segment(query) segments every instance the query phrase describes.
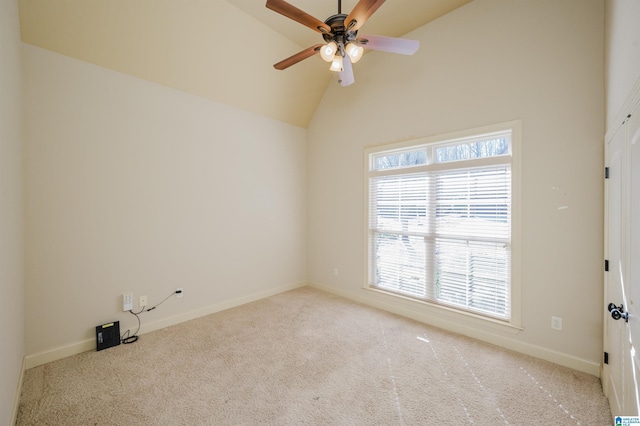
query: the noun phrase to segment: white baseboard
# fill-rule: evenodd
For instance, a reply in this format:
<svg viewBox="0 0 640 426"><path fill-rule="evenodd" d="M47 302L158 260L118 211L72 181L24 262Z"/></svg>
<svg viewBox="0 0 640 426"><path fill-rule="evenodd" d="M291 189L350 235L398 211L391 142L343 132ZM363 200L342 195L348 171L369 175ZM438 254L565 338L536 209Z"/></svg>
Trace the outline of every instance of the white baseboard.
<svg viewBox="0 0 640 426"><path fill-rule="evenodd" d="M238 298L200 309L188 312L164 319L158 320L142 326L139 334L147 333L178 324L198 318L242 305L301 287L306 286L306 282L282 286Z"/></svg>
<svg viewBox="0 0 640 426"><path fill-rule="evenodd" d="M26 367L26 357L23 357L19 378L16 391L11 419L10 425L15 425L17 421L17 417L18 413L20 399Z"/></svg>
<svg viewBox="0 0 640 426"><path fill-rule="evenodd" d="M88 339L82 341L59 347L26 356L25 359L26 365L26 369L28 369L54 361L94 349L96 348L95 339Z"/></svg>
<svg viewBox="0 0 640 426"><path fill-rule="evenodd" d="M452 321L448 318L438 317L429 313L417 311L408 307L403 307L401 303L395 304L384 302L383 298L373 296L365 289L358 293L349 292L329 286L313 283L308 283L309 286L360 303L403 316L449 331L460 334L502 347L520 353L551 362L599 377L601 373L601 367L599 363L579 358L539 346L520 341L510 337L509 333L498 333L489 328L483 329L471 326L458 321Z"/></svg>
<svg viewBox="0 0 640 426"><path fill-rule="evenodd" d="M147 324L143 324L138 334L140 335L181 323L238 306L298 288L306 285L306 283L297 283L278 287L227 301L167 318L154 321ZM95 338L92 338L33 354L27 355L23 363L23 371L53 361L84 352L95 350L96 345Z"/></svg>

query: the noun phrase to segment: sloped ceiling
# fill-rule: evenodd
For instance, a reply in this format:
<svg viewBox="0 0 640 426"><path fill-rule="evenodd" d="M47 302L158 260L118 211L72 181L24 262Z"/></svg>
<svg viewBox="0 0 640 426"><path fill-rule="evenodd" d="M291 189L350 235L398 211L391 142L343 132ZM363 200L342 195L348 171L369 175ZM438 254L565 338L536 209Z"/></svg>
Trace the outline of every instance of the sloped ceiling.
<svg viewBox="0 0 640 426"><path fill-rule="evenodd" d="M305 48L322 41L319 34L266 8L263 0L19 0L22 40L27 43L117 71L200 96L301 127L307 126L328 84L336 81L336 77L319 57L310 58L284 71L274 70L273 64ZM399 37L471 1L467 0L388 0L367 22L360 32ZM321 20L337 13L338 2L333 0L289 0L290 3ZM358 0L343 0L342 13L349 13Z"/></svg>

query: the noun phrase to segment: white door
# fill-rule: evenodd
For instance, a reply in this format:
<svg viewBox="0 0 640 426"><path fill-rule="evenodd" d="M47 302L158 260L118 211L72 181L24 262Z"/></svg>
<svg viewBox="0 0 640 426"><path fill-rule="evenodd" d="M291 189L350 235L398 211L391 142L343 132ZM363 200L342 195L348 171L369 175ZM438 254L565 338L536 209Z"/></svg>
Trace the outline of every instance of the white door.
<svg viewBox="0 0 640 426"><path fill-rule="evenodd" d="M610 304L605 314L604 343L605 350L608 354L608 363L603 370L603 387L608 398L613 416L637 416L640 411L640 399L638 393L638 383L640 379L640 354L636 353L635 344L640 351L640 140L640 110L632 114L607 145L606 153L609 172L606 188L606 254L609 261L609 271L606 275L605 288L605 304Z"/></svg>
<svg viewBox="0 0 640 426"><path fill-rule="evenodd" d="M638 383L640 379L640 333L640 108L636 108L627 122L627 132L629 164L629 223L629 278L623 284L623 289L627 297L628 303L627 309L629 317L627 334L630 366L625 371L625 398L626 404L625 409L632 415L638 415L640 411L640 399L638 393Z"/></svg>
<svg viewBox="0 0 640 426"><path fill-rule="evenodd" d="M606 272L605 289L605 304L613 303L618 307L623 301L623 285L626 265L624 262L625 222L626 164L625 148L626 144L626 129L623 125L617 132L613 139L608 143L606 151L609 178L606 182L606 216L607 238L605 242L606 246L606 255L609 265L609 272ZM609 399L612 416L624 415L624 394L625 384L623 347L626 325L625 321L614 321L607 310L604 321L604 349L608 356L608 364L604 366L603 375L604 382L603 387Z"/></svg>

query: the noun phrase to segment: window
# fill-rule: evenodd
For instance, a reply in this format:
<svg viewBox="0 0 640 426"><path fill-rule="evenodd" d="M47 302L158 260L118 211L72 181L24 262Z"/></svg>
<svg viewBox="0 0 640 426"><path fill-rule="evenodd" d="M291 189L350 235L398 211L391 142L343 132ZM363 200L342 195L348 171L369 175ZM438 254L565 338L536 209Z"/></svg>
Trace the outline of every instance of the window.
<svg viewBox="0 0 640 426"><path fill-rule="evenodd" d="M368 287L508 322L512 321L512 239L514 130L519 129L519 123L508 124L459 135L373 148L366 150L368 192L367 213Z"/></svg>

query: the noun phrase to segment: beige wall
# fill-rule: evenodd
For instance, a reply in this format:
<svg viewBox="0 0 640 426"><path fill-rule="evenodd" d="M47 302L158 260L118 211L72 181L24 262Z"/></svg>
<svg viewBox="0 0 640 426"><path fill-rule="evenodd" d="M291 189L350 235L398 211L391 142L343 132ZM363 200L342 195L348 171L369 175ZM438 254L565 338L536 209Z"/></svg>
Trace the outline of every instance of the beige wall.
<svg viewBox="0 0 640 426"><path fill-rule="evenodd" d="M20 0L21 29L23 42L160 84L301 127L306 127L329 81L330 75L319 57L305 61L285 71L274 70L273 64L307 47L290 40L226 1L176 0L133 1L128 0ZM264 11L277 15L265 8L261 1Z"/></svg>
<svg viewBox="0 0 640 426"><path fill-rule="evenodd" d="M605 55L606 65L605 70L607 131L620 125L622 120L615 122L617 115L621 113L628 96L635 84L640 84L640 26L637 21L640 16L640 2L636 0L606 0L605 41Z"/></svg>
<svg viewBox="0 0 640 426"><path fill-rule="evenodd" d="M454 330L597 374L602 353L603 175L603 46L604 0L539 0L533 1L477 0L406 36L421 40L420 50L413 58L374 52L355 65L356 83L348 89L330 86L309 128L308 280L315 285ZM367 146L488 125L518 119L523 120L521 248L522 322L524 330L516 333L485 325L437 309L392 298L361 288L365 283L363 149ZM563 317L563 332L551 330L551 316Z"/></svg>
<svg viewBox="0 0 640 426"><path fill-rule="evenodd" d="M0 0L0 243L0 334L2 338L0 345L0 424L12 424L12 419L24 352L23 254L22 227L21 116L21 78L20 43L17 2L13 0Z"/></svg>
<svg viewBox="0 0 640 426"><path fill-rule="evenodd" d="M25 44L23 45L26 112L25 147L26 249L26 348L30 366L49 359L48 352L58 355L95 347L95 325L119 319L124 329L136 325L134 316L122 312L121 294L134 292L134 307L139 295L147 295L149 304L155 304L179 287L184 287L184 298L172 298L154 311L142 315L143 331L172 323L305 283L306 199L305 130Z"/></svg>

